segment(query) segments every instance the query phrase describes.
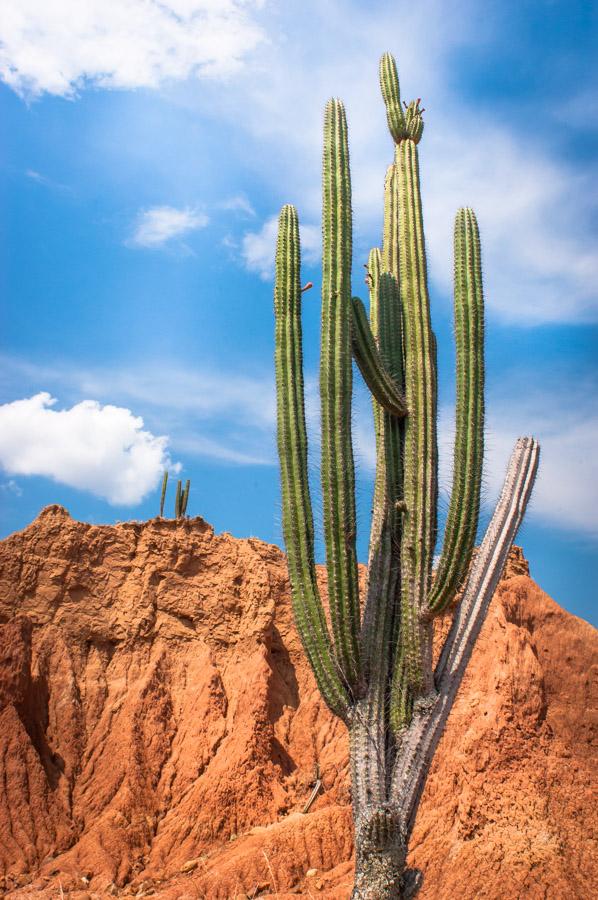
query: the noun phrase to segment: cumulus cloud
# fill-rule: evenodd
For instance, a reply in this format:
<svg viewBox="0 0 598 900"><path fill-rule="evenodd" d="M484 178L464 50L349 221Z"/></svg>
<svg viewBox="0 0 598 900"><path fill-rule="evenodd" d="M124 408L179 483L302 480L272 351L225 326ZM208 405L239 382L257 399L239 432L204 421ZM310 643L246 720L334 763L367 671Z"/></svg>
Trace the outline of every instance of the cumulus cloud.
<svg viewBox="0 0 598 900"><path fill-rule="evenodd" d="M50 0L7 0L3 4L0 31L0 78L21 95L39 95L45 92L68 97L87 82L106 88L158 87L162 82L194 76L223 77L237 70L248 53L265 40L264 32L254 19L263 0L110 0Z"/></svg>
<svg viewBox="0 0 598 900"><path fill-rule="evenodd" d="M57 402L48 392L41 392L31 397L0 406L0 464L9 475L35 475L48 477L74 488L88 491L115 505L136 505L155 487L164 468L179 468L171 465L167 450L168 438L155 435L144 429L143 419L134 415L129 409L85 400L68 409L58 410L52 408Z"/></svg>
<svg viewBox="0 0 598 900"><path fill-rule="evenodd" d="M278 219L276 215L269 218L258 232L246 232L242 238L241 249L241 255L245 265L249 271L258 273L263 280L268 280L273 277L275 253L278 223ZM319 262L321 237L319 228L309 224L300 226L302 261L313 264Z"/></svg>
<svg viewBox="0 0 598 900"><path fill-rule="evenodd" d="M138 216L135 231L130 243L140 247L159 247L173 238L205 227L209 221L208 215L191 208L178 209L170 206L158 206L141 211Z"/></svg>

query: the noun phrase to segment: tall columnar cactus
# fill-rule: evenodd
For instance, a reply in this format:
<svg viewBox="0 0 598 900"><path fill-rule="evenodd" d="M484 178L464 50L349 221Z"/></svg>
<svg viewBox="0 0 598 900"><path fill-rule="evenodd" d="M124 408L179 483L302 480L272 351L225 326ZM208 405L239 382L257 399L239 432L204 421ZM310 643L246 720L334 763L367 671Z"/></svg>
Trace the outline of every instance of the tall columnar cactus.
<svg viewBox="0 0 598 900"><path fill-rule="evenodd" d="M539 459L539 446L533 438L519 438L513 450L502 493L481 545L472 562L479 511L484 421L483 298L478 227L472 209L457 212L454 237L455 269L454 291L457 375L456 427L453 484L441 556L435 573L432 569L437 533L438 472L436 342L431 326L418 165L418 145L424 128L420 100L402 106L395 60L387 53L381 60L380 81L395 152L386 176L382 249L373 249L368 258L369 319L362 301L351 292L352 240L351 188L346 115L341 100L328 101L324 123L322 330L320 375L322 446L321 466L330 630L318 588L314 560L314 531L309 489L302 361L300 249L297 213L292 205L283 207L279 219L275 291L278 436L283 504L283 523L295 617L301 639L325 703L349 728L356 853L354 898L412 897L419 887L420 873L404 871L407 846L429 767L516 532L530 496ZM360 598L357 566L354 470L351 437L352 358L356 362L372 395L376 451L376 472L367 582ZM432 621L452 603L460 590L462 594L436 667L432 666Z"/></svg>

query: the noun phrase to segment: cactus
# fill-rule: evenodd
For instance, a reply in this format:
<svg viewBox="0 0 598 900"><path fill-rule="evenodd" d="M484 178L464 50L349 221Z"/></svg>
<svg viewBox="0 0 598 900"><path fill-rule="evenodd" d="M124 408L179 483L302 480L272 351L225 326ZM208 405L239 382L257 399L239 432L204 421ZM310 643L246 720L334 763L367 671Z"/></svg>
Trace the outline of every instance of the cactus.
<svg viewBox="0 0 598 900"><path fill-rule="evenodd" d="M275 287L277 415L284 532L294 613L301 640L325 703L349 729L356 858L354 899L411 897L418 891L422 873L404 870L408 843L430 764L532 490L540 451L534 438L520 438L514 447L501 496L480 548L472 561L479 512L484 423L483 298L478 226L472 209L458 210L454 235L455 269L454 290L457 384L453 485L439 564L433 574L432 565L437 535L437 409L436 341L431 326L418 165L418 145L424 128L420 100L402 106L395 60L385 53L380 64L380 83L396 155L386 174L382 249L373 249L368 258L369 320L363 303L351 291L352 239L351 188L346 115L340 99L328 101L324 122L322 332L320 375L322 446L321 469L330 628L318 588L314 559L314 530L308 478L302 351L299 223L295 207L284 206L279 217ZM363 597L358 596L354 470L351 436L352 357L372 394L376 452L376 471L367 578ZM462 595L435 669L432 664L432 622L452 604L460 590Z"/></svg>
<svg viewBox="0 0 598 900"><path fill-rule="evenodd" d="M186 513L190 487L190 480L187 479L184 489L181 480L178 480L175 498L175 518L177 519L185 517Z"/></svg>
<svg viewBox="0 0 598 900"><path fill-rule="evenodd" d="M174 517L177 519L181 517L181 507L183 494L182 485L182 481L178 479L175 497Z"/></svg>
<svg viewBox="0 0 598 900"><path fill-rule="evenodd" d="M161 489L160 510L159 515L163 518L165 500L168 478L168 472L166 469L163 474L163 477Z"/></svg>
<svg viewBox="0 0 598 900"><path fill-rule="evenodd" d="M174 515L175 519L183 518L186 514L190 488L190 480L187 479L184 489L181 480L178 480L176 489ZM166 470L163 476L161 493L160 512L160 516L163 515L166 491L168 480L168 473Z"/></svg>
<svg viewBox="0 0 598 900"><path fill-rule="evenodd" d="M190 480L187 478L184 490L182 491L180 507L180 516L183 517L186 515L187 506L188 502L190 486Z"/></svg>

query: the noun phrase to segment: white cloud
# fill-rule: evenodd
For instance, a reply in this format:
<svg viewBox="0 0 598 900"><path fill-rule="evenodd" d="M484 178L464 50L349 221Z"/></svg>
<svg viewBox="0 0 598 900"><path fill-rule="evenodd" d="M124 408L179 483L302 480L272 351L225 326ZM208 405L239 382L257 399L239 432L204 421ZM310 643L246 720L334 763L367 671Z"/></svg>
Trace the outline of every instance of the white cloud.
<svg viewBox="0 0 598 900"><path fill-rule="evenodd" d="M8 474L45 476L74 488L88 491L116 505L133 505L138 503L155 487L164 468L172 467L166 448L169 439L162 436L157 437L143 428L143 419L134 416L129 409L110 405L102 406L97 401L85 400L65 410L51 409L57 401L47 391L0 406L0 463Z"/></svg>
<svg viewBox="0 0 598 900"><path fill-rule="evenodd" d="M21 95L39 95L45 92L70 97L87 82L106 88L158 87L164 81L185 79L191 76L223 77L238 69L247 55L266 39L254 17L263 0L82 0L7 0L3 3L0 24L0 78Z"/></svg>
<svg viewBox="0 0 598 900"><path fill-rule="evenodd" d="M25 173L26 177L37 182L42 184L46 184L47 180L45 176L38 172L29 168Z"/></svg>
<svg viewBox="0 0 598 900"><path fill-rule="evenodd" d="M252 217L256 215L254 208L246 196L241 194L226 199L219 204L220 208L224 210L243 213L247 216Z"/></svg>
<svg viewBox="0 0 598 900"><path fill-rule="evenodd" d="M63 192L72 193L72 191L70 187L54 180L33 169L27 169L25 172L25 177L41 186L49 189Z"/></svg>
<svg viewBox="0 0 598 900"><path fill-rule="evenodd" d="M159 247L171 239L207 226L209 220L208 216L200 211L189 208L178 209L170 206L158 206L139 212L135 231L130 243L136 246L147 247Z"/></svg>
<svg viewBox="0 0 598 900"><path fill-rule="evenodd" d="M0 491L6 494L12 494L17 497L21 497L23 493L22 489L14 479L9 479L9 480L0 484Z"/></svg>
<svg viewBox="0 0 598 900"><path fill-rule="evenodd" d="M276 215L269 218L258 232L246 232L242 238L241 253L245 266L249 271L257 272L263 280L270 280L273 276L278 224L278 219ZM317 263L320 258L321 233L317 226L309 225L300 225L301 251L302 261L313 264Z"/></svg>

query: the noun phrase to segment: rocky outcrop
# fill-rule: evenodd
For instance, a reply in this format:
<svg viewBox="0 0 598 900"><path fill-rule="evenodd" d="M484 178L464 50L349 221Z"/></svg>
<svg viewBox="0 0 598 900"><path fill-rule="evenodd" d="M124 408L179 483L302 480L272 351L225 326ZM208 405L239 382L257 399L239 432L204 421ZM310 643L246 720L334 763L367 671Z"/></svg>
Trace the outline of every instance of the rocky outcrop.
<svg viewBox="0 0 598 900"><path fill-rule="evenodd" d="M28 528L0 543L0 849L0 874L8 897L100 897L119 895L222 898L267 896L348 897L351 881L351 824L345 728L325 710L304 659L291 619L285 559L278 547L216 534L201 518L94 526L73 521L61 507L48 507ZM410 862L426 872L422 900L462 898L587 898L597 893L591 838L596 815L592 798L592 664L596 659L596 631L558 607L530 580L522 554L515 552L496 596L436 758L417 821ZM307 814L302 811L318 778L323 787Z"/></svg>

